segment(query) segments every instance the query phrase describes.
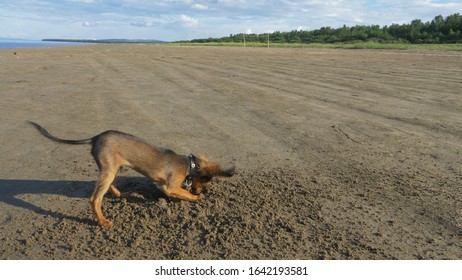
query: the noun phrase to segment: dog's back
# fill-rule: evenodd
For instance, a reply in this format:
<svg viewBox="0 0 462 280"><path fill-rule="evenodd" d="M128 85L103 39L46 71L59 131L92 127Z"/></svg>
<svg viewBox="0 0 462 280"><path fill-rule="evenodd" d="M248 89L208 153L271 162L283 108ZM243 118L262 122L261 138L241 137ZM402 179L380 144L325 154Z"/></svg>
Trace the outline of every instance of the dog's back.
<svg viewBox="0 0 462 280"><path fill-rule="evenodd" d="M152 178L157 177L156 174L164 174L170 170L169 165L174 165L176 170L183 165L186 173L186 165L184 157L176 153L169 149L155 146L150 144L144 140L133 135L118 131L110 130L102 133L93 139L92 153L99 167L102 165L113 164L126 166L134 169L144 175Z"/></svg>

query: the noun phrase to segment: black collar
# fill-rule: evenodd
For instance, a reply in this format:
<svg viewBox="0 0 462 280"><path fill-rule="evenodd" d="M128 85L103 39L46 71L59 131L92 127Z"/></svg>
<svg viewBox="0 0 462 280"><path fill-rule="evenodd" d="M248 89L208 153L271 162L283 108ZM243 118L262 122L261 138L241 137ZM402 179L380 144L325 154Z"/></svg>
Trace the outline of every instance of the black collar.
<svg viewBox="0 0 462 280"><path fill-rule="evenodd" d="M190 187L192 184L192 178L198 173L199 169L198 163L197 162L197 158L192 154L191 153L188 157L188 159L187 164L188 164L187 168L186 179L185 177L184 187Z"/></svg>
<svg viewBox="0 0 462 280"><path fill-rule="evenodd" d="M187 177L191 177L195 175L198 171L199 167L197 163L197 158L192 154L191 153L188 157L188 162Z"/></svg>

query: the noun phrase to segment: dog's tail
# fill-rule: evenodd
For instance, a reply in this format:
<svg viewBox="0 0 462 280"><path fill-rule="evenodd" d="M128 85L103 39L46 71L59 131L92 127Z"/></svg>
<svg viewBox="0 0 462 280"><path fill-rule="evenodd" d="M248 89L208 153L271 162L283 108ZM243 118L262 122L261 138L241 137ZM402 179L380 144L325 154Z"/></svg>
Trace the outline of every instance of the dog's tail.
<svg viewBox="0 0 462 280"><path fill-rule="evenodd" d="M91 138L79 140L68 140L59 138L52 135L44 128L38 124L34 122L30 121L27 121L32 125L44 136L52 140L61 143L78 145L76 144L91 144L93 139L93 137Z"/></svg>

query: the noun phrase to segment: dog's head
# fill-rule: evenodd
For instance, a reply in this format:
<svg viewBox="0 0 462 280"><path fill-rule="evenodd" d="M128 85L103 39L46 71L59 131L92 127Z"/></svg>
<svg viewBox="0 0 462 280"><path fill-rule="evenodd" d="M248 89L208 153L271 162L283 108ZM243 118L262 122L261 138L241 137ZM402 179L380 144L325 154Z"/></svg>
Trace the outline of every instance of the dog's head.
<svg viewBox="0 0 462 280"><path fill-rule="evenodd" d="M201 194L205 185L212 180L214 176L223 177L229 177L233 176L235 172L235 166L223 170L219 164L208 160L208 158L202 155L197 158L198 172L192 177L192 193L197 194Z"/></svg>

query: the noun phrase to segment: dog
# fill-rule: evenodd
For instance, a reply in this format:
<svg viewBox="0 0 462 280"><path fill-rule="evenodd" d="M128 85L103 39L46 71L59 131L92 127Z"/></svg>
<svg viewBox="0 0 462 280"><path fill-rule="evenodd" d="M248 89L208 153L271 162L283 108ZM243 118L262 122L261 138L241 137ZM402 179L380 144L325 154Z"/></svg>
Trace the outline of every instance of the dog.
<svg viewBox="0 0 462 280"><path fill-rule="evenodd" d="M113 183L121 165L133 169L156 182L159 189L169 197L191 201L195 201L206 196L202 192L203 188L214 176L225 177L232 177L235 173L235 166L223 170L219 164L208 160L206 156L182 155L178 154L171 150L166 148L157 147L148 143L144 140L130 134L114 130L105 131L93 137L80 140L65 140L52 135L39 124L29 121L42 135L56 142L75 145L84 144L92 144L91 153L95 160L100 173L96 183L96 187L89 201L100 225L107 228L113 227L113 223L105 218L101 208L103 197L108 190L118 198L122 195ZM191 187L191 192L183 188L185 186Z"/></svg>

